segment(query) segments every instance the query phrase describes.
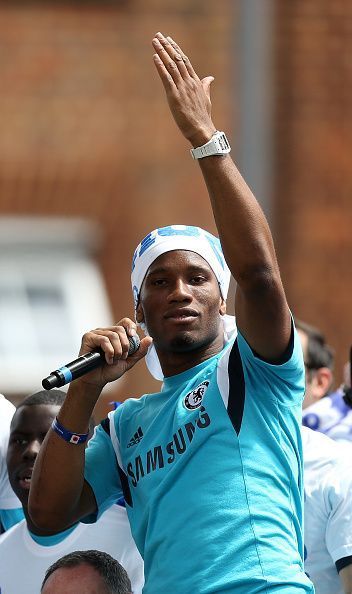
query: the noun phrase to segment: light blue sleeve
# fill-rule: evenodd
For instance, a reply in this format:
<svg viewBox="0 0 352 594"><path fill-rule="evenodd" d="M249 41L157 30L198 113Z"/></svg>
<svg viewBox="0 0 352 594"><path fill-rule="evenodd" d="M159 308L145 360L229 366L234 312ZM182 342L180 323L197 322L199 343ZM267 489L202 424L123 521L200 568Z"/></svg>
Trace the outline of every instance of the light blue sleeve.
<svg viewBox="0 0 352 594"><path fill-rule="evenodd" d="M24 513L22 507L14 509L0 509L0 520L3 527L5 531L21 521L24 517Z"/></svg>
<svg viewBox="0 0 352 594"><path fill-rule="evenodd" d="M91 487L95 495L98 511L97 516L89 516L81 521L88 523L94 522L105 510L117 501L123 494L120 480L118 470L117 460L110 436L103 428L100 424L95 430L95 432L88 444L85 457L85 479Z"/></svg>
<svg viewBox="0 0 352 594"><path fill-rule="evenodd" d="M272 364L267 362L254 353L250 346L242 335L238 332L238 345L244 370L246 377L246 382L249 382L258 395L265 394L276 399L281 404L287 406L301 406L303 400L305 388L305 380L303 354L300 339L292 322L292 334L291 339L292 351L289 355L289 358L280 364Z"/></svg>

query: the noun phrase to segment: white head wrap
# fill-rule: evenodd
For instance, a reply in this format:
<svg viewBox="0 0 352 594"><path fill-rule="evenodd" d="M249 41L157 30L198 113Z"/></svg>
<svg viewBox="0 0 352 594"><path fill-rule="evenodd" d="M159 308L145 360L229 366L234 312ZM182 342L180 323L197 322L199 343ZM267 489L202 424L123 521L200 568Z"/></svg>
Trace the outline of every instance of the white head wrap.
<svg viewBox="0 0 352 594"><path fill-rule="evenodd" d="M182 225L173 225L157 229L148 234L137 247L133 256L131 279L135 309L139 303L140 291L144 278L150 266L160 255L169 251L178 250L193 251L205 259L213 271L218 281L222 297L226 301L231 275L224 257L219 239L208 232L198 227ZM149 370L156 379L163 380L163 375L154 345L152 345L146 357L146 362ZM236 330L235 320L233 316L224 315L224 333L226 342L232 337ZM145 324L141 324L143 331L148 334Z"/></svg>

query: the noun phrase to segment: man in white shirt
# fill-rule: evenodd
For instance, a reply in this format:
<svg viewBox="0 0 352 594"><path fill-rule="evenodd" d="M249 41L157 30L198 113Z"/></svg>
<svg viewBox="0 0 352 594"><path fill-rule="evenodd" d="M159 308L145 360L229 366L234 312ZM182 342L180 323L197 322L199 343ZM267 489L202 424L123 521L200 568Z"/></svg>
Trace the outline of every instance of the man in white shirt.
<svg viewBox="0 0 352 594"><path fill-rule="evenodd" d="M351 403L346 397L346 389L350 384L350 377L349 368L344 379L344 386L339 387L336 391L331 392L333 380L334 354L320 330L306 323L296 319L295 323L301 340L306 372L306 388L303 406L303 425L317 431L324 433L336 441L347 442L352 442L352 412Z"/></svg>
<svg viewBox="0 0 352 594"><path fill-rule="evenodd" d="M348 444L339 444L321 433L302 426L304 462L305 500L305 526L304 531L305 553L305 570L314 584L317 594L350 594L352 590L352 447Z"/></svg>
<svg viewBox="0 0 352 594"><path fill-rule="evenodd" d="M132 538L125 508L120 505L114 505L105 512L96 524L77 524L58 534L39 530L32 522L27 512L28 498L33 467L43 440L62 404L65 394L57 389L50 392L43 391L26 398L18 408L12 420L7 458L8 474L13 489L23 505L25 519L0 537L0 594L38 594L46 569L62 556L76 550L96 549L106 552L119 561L126 570L132 582L133 594L140 594L143 586L143 563Z"/></svg>
<svg viewBox="0 0 352 594"><path fill-rule="evenodd" d="M11 420L15 411L15 407L0 393L0 534L1 532L1 527L6 530L19 521L24 518L21 504L13 491L9 482L6 463L6 455L9 437L10 426Z"/></svg>

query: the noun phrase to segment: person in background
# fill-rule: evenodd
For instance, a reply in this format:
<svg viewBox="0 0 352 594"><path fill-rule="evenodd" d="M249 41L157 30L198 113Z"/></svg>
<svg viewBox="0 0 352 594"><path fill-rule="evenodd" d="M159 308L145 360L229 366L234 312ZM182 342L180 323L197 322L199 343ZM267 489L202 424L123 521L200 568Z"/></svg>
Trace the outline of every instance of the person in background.
<svg viewBox="0 0 352 594"><path fill-rule="evenodd" d="M60 408L65 397L65 393L59 390L39 392L26 398L18 407L12 419L7 457L8 474L13 489L23 506L25 519L13 527L0 537L0 594L38 594L45 571L49 565L65 554L78 549L91 549L95 547L110 554L121 562L128 571L132 581L134 594L140 594L143 586L143 563L132 538L125 508L120 505L113 504L101 517L96 524L90 525L75 523L62 532L40 529L34 525L28 513L28 498L34 464L44 438Z"/></svg>
<svg viewBox="0 0 352 594"><path fill-rule="evenodd" d="M11 420L15 411L14 405L7 400L1 393L0 396L0 534L23 519L24 515L20 502L13 491L9 482L8 477L6 461L6 456L8 444L10 427Z"/></svg>
<svg viewBox="0 0 352 594"><path fill-rule="evenodd" d="M306 371L306 391L303 406L303 425L312 429L323 433L337 441L348 442L352 441L352 400L346 397L349 380L347 372L346 374L345 383L336 390L331 392L333 383L334 355L333 351L326 341L320 330L306 323L296 319L295 322L302 345Z"/></svg>
<svg viewBox="0 0 352 594"><path fill-rule="evenodd" d="M295 319L295 324L301 341L304 359L304 363L306 372L306 387L303 408L305 409L316 403L328 394L333 384L334 356L333 350L326 342L325 338L320 330L300 320Z"/></svg>
<svg viewBox="0 0 352 594"><path fill-rule="evenodd" d="M48 568L42 584L41 594L132 594L132 589L130 580L126 571L120 563L105 552L94 550L85 550L70 553L61 558Z"/></svg>
<svg viewBox="0 0 352 594"><path fill-rule="evenodd" d="M317 594L349 594L352 590L352 518L351 510L352 504L352 467L349 450L319 432L325 427L317 421L318 416L313 411L325 405L331 406L331 398L343 398L339 392L329 395L333 382L334 354L320 330L300 320L295 319L296 327L301 340L306 371L306 391L303 406L303 419L302 436L303 442L305 499L304 516L305 570L313 582Z"/></svg>
<svg viewBox="0 0 352 594"><path fill-rule="evenodd" d="M316 594L351 594L352 590L352 453L350 444L341 444L318 432L302 426L303 449L304 455L304 485L305 495L304 518L305 569L315 587Z"/></svg>

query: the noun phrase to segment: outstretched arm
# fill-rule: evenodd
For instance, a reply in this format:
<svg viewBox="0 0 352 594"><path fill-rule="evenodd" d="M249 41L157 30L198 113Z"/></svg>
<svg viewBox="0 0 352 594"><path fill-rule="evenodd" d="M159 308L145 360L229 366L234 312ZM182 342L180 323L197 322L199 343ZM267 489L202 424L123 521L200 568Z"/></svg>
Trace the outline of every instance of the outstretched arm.
<svg viewBox="0 0 352 594"><path fill-rule="evenodd" d="M281 280L270 229L261 208L229 155L203 157L199 163L209 193L215 220L227 263L237 283L236 302L237 325L253 349L262 357L269 360L279 359L288 346L291 332L291 319ZM164 87L171 112L178 127L193 147L201 146L210 140L216 130L211 114L210 87L214 77L199 78L190 61L177 44L170 38L158 33L153 40L154 54L154 63Z"/></svg>
<svg viewBox="0 0 352 594"><path fill-rule="evenodd" d="M55 531L60 531L96 511L96 502L92 489L84 479L85 443L77 445L69 443L50 429L39 451L32 476L28 510L33 522L40 527ZM63 427L76 434L88 433L89 420L102 389L106 384L119 378L145 355L152 340L149 336L141 340L139 349L132 355L128 357L129 337L136 333L136 324L125 317L115 326L109 328L97 329L87 333L83 336L80 355L93 351L99 348L105 352L105 365L74 381L70 386L65 400L58 415L58 420Z"/></svg>

